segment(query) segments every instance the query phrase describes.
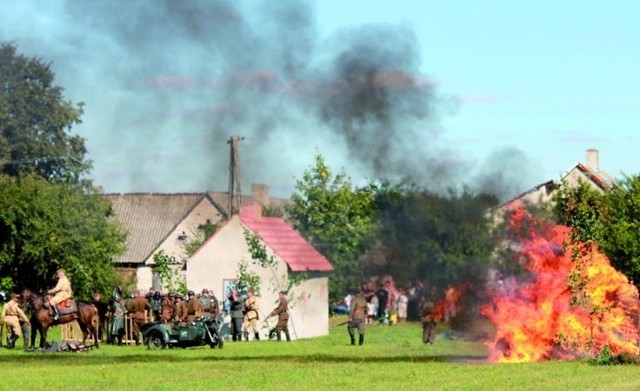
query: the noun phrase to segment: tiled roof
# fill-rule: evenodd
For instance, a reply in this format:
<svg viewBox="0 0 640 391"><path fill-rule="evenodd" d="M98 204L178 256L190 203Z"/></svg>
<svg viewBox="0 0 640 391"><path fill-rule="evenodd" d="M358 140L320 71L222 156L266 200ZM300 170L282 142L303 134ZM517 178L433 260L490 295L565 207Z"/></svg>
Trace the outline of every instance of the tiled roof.
<svg viewBox="0 0 640 391"><path fill-rule="evenodd" d="M333 270L331 263L295 230L290 226L281 218L267 217L262 217L259 204L241 207L239 216L242 223L255 234L261 238L264 243L288 264L289 268L293 271L329 271Z"/></svg>
<svg viewBox="0 0 640 391"><path fill-rule="evenodd" d="M579 170L599 187L603 190L608 190L612 188L615 183L615 179L605 172L601 170L591 168L584 164L578 163L575 168Z"/></svg>
<svg viewBox="0 0 640 391"><path fill-rule="evenodd" d="M112 193L105 195L112 203L116 217L129 233L126 253L113 262L118 263L143 263L160 245L175 228L206 195L205 193L181 193L173 194L151 193Z"/></svg>

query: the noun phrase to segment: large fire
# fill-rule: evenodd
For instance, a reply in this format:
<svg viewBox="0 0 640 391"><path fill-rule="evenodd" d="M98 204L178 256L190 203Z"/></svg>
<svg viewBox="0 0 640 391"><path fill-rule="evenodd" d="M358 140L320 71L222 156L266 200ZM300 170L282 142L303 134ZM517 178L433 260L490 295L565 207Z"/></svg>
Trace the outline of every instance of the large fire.
<svg viewBox="0 0 640 391"><path fill-rule="evenodd" d="M608 258L595 248L589 249L583 246L577 258L563 247L569 238L569 228L562 226L543 226L524 211L516 211L511 221L512 228L520 231L527 230L518 247L518 260L531 276L525 282L510 278L497 281L491 293L491 303L484 306L480 311L494 323L496 330L495 339L489 344L490 352L489 360L497 362L525 362L555 359L568 359L593 356L607 346L614 355L625 353L639 355L637 322L638 310L638 290L626 277L611 266ZM587 284L581 289L570 289L567 281L575 281ZM538 229L530 229L535 225Z"/></svg>

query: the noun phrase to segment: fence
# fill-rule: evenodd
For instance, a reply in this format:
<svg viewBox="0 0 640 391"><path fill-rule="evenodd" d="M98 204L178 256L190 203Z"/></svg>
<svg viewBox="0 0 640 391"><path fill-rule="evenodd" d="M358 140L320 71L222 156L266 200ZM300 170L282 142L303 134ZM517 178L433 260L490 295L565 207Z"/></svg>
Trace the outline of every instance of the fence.
<svg viewBox="0 0 640 391"><path fill-rule="evenodd" d="M61 333L61 340L68 341L81 342L83 338L83 334L77 322L73 321L59 326ZM135 344L135 341L133 333L133 319L128 315L124 315L124 333L122 339L122 345L130 345ZM103 344L108 339L111 333L112 325L112 321L108 320L104 326L103 335L99 339ZM150 319L148 313L145 313L144 324ZM97 317L94 321L94 327L98 327ZM139 339L140 343L142 340L140 337ZM88 339L92 340L92 336Z"/></svg>

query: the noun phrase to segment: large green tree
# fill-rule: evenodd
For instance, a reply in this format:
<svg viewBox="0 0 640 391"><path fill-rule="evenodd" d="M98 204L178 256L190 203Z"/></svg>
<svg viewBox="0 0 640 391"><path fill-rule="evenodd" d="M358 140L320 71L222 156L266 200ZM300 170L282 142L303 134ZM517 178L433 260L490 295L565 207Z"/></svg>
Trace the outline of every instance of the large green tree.
<svg viewBox="0 0 640 391"><path fill-rule="evenodd" d="M297 181L296 188L297 192L291 196L291 203L287 208L287 212L296 229L332 262L334 270L330 275L330 298L335 301L344 294L346 290L355 288L361 283L363 275L358 263L358 258L365 250L375 230L373 219L373 207L374 195L370 188L357 189L343 171L334 175L319 153L313 167L304 172L302 179Z"/></svg>
<svg viewBox="0 0 640 391"><path fill-rule="evenodd" d="M626 177L614 185L612 189L604 193L598 192L585 183L572 187L565 185L554 196L556 217L559 223L567 225L572 228L572 240L578 242L589 244L596 244L608 257L615 268L636 281L640 281L640 175Z"/></svg>
<svg viewBox="0 0 640 391"><path fill-rule="evenodd" d="M50 65L37 58L30 58L17 53L16 46L3 43L0 47L0 280L1 288L14 289L28 287L39 290L52 286L55 281L54 271L61 267L67 270L77 297L88 298L95 291L108 291L117 278L112 262L114 256L123 253L125 233L114 221L110 204L91 183L87 175L92 165L85 158L86 151L83 138L70 133L72 125L80 123L82 104L75 105L64 99L61 87L55 85Z"/></svg>
<svg viewBox="0 0 640 391"><path fill-rule="evenodd" d="M49 64L38 58L28 57L17 53L16 47L8 42L0 45L0 173L16 176L21 174L34 173L50 181L69 181L76 182L89 172L91 165L85 158L86 150L83 138L69 133L72 126L79 123L83 111L81 103L75 105L63 98L62 88L54 84L54 76Z"/></svg>
<svg viewBox="0 0 640 391"><path fill-rule="evenodd" d="M55 283L55 269L65 268L78 298L89 299L93 292L109 292L116 280L116 275L112 260L124 250L125 233L113 220L113 213L110 203L98 192L88 193L79 186L48 182L35 174L13 177L1 174L0 181L0 276L10 277L11 288L29 287L38 290L50 289Z"/></svg>
<svg viewBox="0 0 640 391"><path fill-rule="evenodd" d="M430 285L443 286L447 283L458 283L478 279L483 279L490 264L491 254L494 248L485 214L487 209L497 204L498 200L495 196L484 194L475 194L467 190L445 194L437 194L416 187L384 186L377 192L375 205L376 219L380 227L378 254L370 254L367 269L370 274L392 274L398 283L403 285L415 280L429 281Z"/></svg>

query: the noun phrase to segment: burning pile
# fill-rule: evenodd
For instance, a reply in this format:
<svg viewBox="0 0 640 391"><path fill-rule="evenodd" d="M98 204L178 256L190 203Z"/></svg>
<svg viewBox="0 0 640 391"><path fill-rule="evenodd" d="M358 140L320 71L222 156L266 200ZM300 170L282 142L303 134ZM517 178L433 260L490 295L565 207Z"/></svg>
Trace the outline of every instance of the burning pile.
<svg viewBox="0 0 640 391"><path fill-rule="evenodd" d="M491 294L491 303L484 306L481 312L493 322L496 328L496 337L489 345L491 362L525 362L555 359L570 359L585 356L592 356L607 346L614 355L625 353L639 355L637 322L638 308L638 292L635 286L629 283L626 277L611 266L607 257L594 248L580 247L579 257L572 256L573 252L563 247L569 238L569 227L546 225L536 221L524 211L517 211L511 221L511 228L524 233L518 248L518 260L531 276L526 282L515 283L515 279L502 280L497 283ZM570 289L568 282L577 282L578 289Z"/></svg>

